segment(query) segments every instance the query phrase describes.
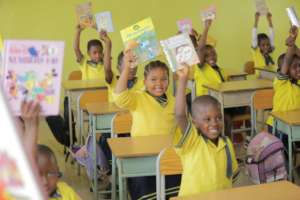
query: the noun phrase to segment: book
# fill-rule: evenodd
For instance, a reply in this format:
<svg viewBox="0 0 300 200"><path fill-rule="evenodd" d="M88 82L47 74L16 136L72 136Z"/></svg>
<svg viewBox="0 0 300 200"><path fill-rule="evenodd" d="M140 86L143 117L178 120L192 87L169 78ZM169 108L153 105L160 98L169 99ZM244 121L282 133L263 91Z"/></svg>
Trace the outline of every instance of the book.
<svg viewBox="0 0 300 200"><path fill-rule="evenodd" d="M257 12L262 16L268 15L267 14L269 11L265 0L255 0L256 9L256 13Z"/></svg>
<svg viewBox="0 0 300 200"><path fill-rule="evenodd" d="M181 19L183 20L178 20L177 23L178 30L182 33L187 32L187 33L191 33L192 29L192 21L189 19Z"/></svg>
<svg viewBox="0 0 300 200"><path fill-rule="evenodd" d="M140 64L152 59L153 59L157 56L160 55L160 50L158 41L156 35L155 31L154 26L150 17L149 17L134 24L122 30L121 31L121 37L125 47L125 49L128 49L130 45L132 49L134 54L134 55L137 59L135 65Z"/></svg>
<svg viewBox="0 0 300 200"><path fill-rule="evenodd" d="M92 4L91 2L87 2L76 6L76 13L78 21L79 24L84 27L93 27L95 24L94 17L92 11Z"/></svg>
<svg viewBox="0 0 300 200"><path fill-rule="evenodd" d="M206 8L201 11L201 15L202 21L205 21L211 19L209 20L214 20L216 16L216 7L213 5L210 6Z"/></svg>
<svg viewBox="0 0 300 200"><path fill-rule="evenodd" d="M41 105L41 114L46 116L51 115L57 115L59 112L59 108L61 85L62 68L63 64L64 50L64 42L60 41L49 41L27 40L4 40L4 69L3 84L4 90L14 115L20 115L20 108L21 102L25 99L38 101Z"/></svg>
<svg viewBox="0 0 300 200"><path fill-rule="evenodd" d="M3 93L3 91L0 87L0 102L1 126L2 130L5 135L0 141L0 190L10 197L7 199L42 200L44 196L39 187L41 183L37 183L38 175L37 169L32 162L29 157L20 137L19 129L14 119L11 115L10 111Z"/></svg>
<svg viewBox="0 0 300 200"><path fill-rule="evenodd" d="M111 12L107 11L105 12L103 12L95 14L95 18L98 32L100 32L101 29L105 30L107 32L114 32L114 28L113 26Z"/></svg>
<svg viewBox="0 0 300 200"><path fill-rule="evenodd" d="M2 80L3 72L3 40L1 34L0 35L0 82Z"/></svg>
<svg viewBox="0 0 300 200"><path fill-rule="evenodd" d="M297 26L299 29L300 25L299 19L298 17L294 8L294 7L291 6L291 7L286 8L288 16L292 25Z"/></svg>
<svg viewBox="0 0 300 200"><path fill-rule="evenodd" d="M192 42L188 34L189 33L183 33L172 37L165 40L161 40L160 43L162 47L167 59L171 69L174 73L177 70L182 68L182 63L185 63L191 66L197 63L199 63L199 59Z"/></svg>

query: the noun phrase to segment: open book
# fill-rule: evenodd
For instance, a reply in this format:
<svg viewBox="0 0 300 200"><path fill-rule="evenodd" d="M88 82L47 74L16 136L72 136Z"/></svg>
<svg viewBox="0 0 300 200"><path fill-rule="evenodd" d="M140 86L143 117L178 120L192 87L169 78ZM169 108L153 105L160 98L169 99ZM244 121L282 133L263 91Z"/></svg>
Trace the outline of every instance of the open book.
<svg viewBox="0 0 300 200"><path fill-rule="evenodd" d="M299 19L298 17L294 8L295 7L288 7L290 8L286 8L288 16L292 24L293 25L298 27L299 29L300 25Z"/></svg>
<svg viewBox="0 0 300 200"><path fill-rule="evenodd" d="M177 23L178 30L182 33L191 33L192 29L192 21L189 19L181 19L183 20L178 20Z"/></svg>
<svg viewBox="0 0 300 200"><path fill-rule="evenodd" d="M7 199L37 200L44 200L43 196L38 185L41 185L41 183L37 184L36 179L37 175L37 171L29 161L29 160L20 138L17 127L12 117L8 106L1 89L0 90L0 106L1 124L1 128L3 133L0 142L0 186L1 192L5 192L10 198Z"/></svg>
<svg viewBox="0 0 300 200"><path fill-rule="evenodd" d="M113 26L111 12L107 11L105 12L103 12L95 14L95 16L97 27L98 32L100 32L101 29L105 30L107 32L114 32L114 28Z"/></svg>
<svg viewBox="0 0 300 200"><path fill-rule="evenodd" d="M20 108L21 102L25 99L38 101L41 105L42 109L42 115L57 115L59 112L59 108L61 84L61 80L64 52L64 42L60 41L14 40L5 40L4 45L4 68L3 85L5 93L11 107L11 109L14 115L20 115Z"/></svg>
<svg viewBox="0 0 300 200"><path fill-rule="evenodd" d="M94 18L92 11L92 6L91 2L86 2L88 3L81 4L76 6L76 13L78 21L78 23L84 27L93 27L95 23Z"/></svg>
<svg viewBox="0 0 300 200"><path fill-rule="evenodd" d="M134 54L137 58L137 60L136 64L140 64L149 60L153 59L160 54L160 50L153 24L151 18L147 18L143 20L142 20L135 24L122 30L121 31L121 36L126 50L127 49L129 48L133 49Z"/></svg>
<svg viewBox="0 0 300 200"><path fill-rule="evenodd" d="M265 0L255 0L256 8L256 12L257 12L262 16L267 15L267 14L269 11Z"/></svg>
<svg viewBox="0 0 300 200"><path fill-rule="evenodd" d="M172 37L168 39L160 41L160 43L163 48L163 50L169 63L171 70L174 72L182 67L182 63L185 63L191 66L197 63L199 63L199 59L191 40L188 34L187 33L183 33Z"/></svg>

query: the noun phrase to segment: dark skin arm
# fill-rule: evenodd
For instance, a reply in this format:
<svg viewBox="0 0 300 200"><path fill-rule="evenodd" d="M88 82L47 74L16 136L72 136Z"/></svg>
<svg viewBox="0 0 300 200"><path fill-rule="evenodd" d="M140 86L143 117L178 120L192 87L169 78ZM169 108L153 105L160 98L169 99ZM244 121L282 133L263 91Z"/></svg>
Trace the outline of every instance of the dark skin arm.
<svg viewBox="0 0 300 200"><path fill-rule="evenodd" d="M76 26L76 29L74 42L73 46L76 58L76 60L79 64L80 63L83 57L83 55L80 49L80 36L83 29L84 31L84 27L79 24L79 25Z"/></svg>
<svg viewBox="0 0 300 200"><path fill-rule="evenodd" d="M106 31L102 30L101 30L99 34L101 42L102 40L104 44L104 60L103 58L105 73L105 79L108 84L112 83L113 75L111 64L111 55L112 43Z"/></svg>
<svg viewBox="0 0 300 200"><path fill-rule="evenodd" d="M198 47L198 54L200 62L199 64L202 66L203 64L204 66L205 60L205 47L207 39L209 29L211 25L212 21L212 20L209 19L204 22L204 29L199 40Z"/></svg>

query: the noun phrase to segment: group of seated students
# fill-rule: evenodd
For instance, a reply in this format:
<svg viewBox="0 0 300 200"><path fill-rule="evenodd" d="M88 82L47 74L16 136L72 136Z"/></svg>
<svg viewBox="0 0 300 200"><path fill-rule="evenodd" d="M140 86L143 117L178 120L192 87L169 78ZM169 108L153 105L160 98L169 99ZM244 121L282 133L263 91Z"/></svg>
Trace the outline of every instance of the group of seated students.
<svg viewBox="0 0 300 200"><path fill-rule="evenodd" d="M87 45L87 55L83 55L80 49L80 35L83 30L83 26L77 25L74 46L77 61L80 65L83 80L101 79L106 81L110 96L109 100L118 106L129 110L132 116L132 128L129 137L174 134L174 147L182 162L183 171L181 176L168 177L166 181L167 188L180 187L178 195L183 196L219 190L232 187L233 180L237 177L239 171L233 145L229 138L222 135L224 123L220 103L214 98L208 95L207 89L202 85L212 83L220 83L227 81L222 68L217 65L217 54L214 46L207 44L208 32L213 20L205 20L203 33L198 39L194 30L191 37L200 60L199 64L192 66L182 63L182 69L176 71L177 81L177 86L175 98L171 93L167 92L170 81L170 74L168 65L160 60L151 61L144 66L144 77L137 77L137 69L143 66L135 66L136 57L130 47L125 48L118 56L118 62L119 77L112 72L111 59L112 42L105 30L99 33L100 40L94 39L89 41ZM60 176L55 156L49 147L41 145L36 146L39 106L31 102L23 103L22 116L25 127L24 137L29 137L28 147L33 149L32 153L36 158L42 180L50 199L79 199L78 195L64 183L58 181ZM274 111L284 111L300 109L300 51L295 43L298 32L297 27L292 26L286 41L287 51L278 57L278 75L274 79ZM260 15L256 13L252 39L253 57L256 67L275 68L272 53L274 49L274 35L272 27L272 17L270 12L267 16L270 27L270 37L263 33L257 34L256 29ZM155 199L155 177L128 178L128 186L131 199ZM196 88L196 98L192 101L191 112L187 110L186 95L187 81L192 70ZM272 128L272 118L268 119L269 132ZM239 110L228 110L229 113L239 112Z"/></svg>

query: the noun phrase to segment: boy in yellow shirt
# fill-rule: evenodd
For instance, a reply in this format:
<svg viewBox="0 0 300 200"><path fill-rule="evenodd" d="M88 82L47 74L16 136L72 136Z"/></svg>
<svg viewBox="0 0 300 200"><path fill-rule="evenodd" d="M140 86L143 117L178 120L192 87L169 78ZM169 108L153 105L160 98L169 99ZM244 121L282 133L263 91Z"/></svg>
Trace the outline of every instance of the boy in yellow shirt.
<svg viewBox="0 0 300 200"><path fill-rule="evenodd" d="M185 99L185 90L188 78L189 67L187 66L177 72L179 81L176 96L176 101L175 110L177 122L183 134L181 140L177 146L177 152L181 159L183 170L179 196L183 196L219 190L232 187L232 180L238 173L238 167L232 143L227 137L220 136L222 131L223 122L220 103L215 99L208 95L203 95L195 99L192 104L192 116L190 120L187 114Z"/></svg>

